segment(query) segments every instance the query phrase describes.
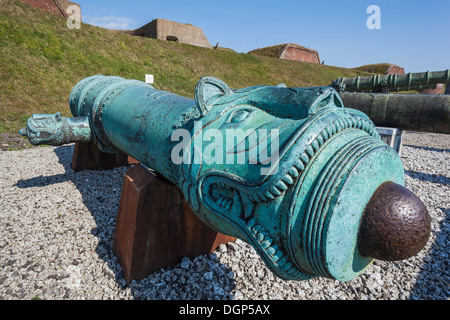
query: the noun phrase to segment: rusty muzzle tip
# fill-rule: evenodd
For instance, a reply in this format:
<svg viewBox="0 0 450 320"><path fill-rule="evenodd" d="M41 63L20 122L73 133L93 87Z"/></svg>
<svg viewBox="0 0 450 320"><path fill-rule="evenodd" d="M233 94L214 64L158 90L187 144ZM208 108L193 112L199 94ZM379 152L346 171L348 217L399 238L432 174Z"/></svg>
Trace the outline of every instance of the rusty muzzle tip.
<svg viewBox="0 0 450 320"><path fill-rule="evenodd" d="M379 187L374 193L366 207L362 219L358 236L358 249L362 255L385 261L396 261L409 258L421 251L426 244L430 236L431 230L431 220L428 212L425 206L422 202L414 193L402 186L392 182L386 182Z"/></svg>

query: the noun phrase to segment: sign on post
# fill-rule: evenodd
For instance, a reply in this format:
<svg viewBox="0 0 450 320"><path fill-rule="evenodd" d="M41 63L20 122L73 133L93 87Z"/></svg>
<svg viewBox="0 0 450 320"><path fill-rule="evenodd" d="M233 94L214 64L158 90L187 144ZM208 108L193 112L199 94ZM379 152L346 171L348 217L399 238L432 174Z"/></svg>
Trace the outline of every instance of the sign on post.
<svg viewBox="0 0 450 320"><path fill-rule="evenodd" d="M146 74L145 77L145 82L148 84L153 84L154 80L154 76L149 74Z"/></svg>

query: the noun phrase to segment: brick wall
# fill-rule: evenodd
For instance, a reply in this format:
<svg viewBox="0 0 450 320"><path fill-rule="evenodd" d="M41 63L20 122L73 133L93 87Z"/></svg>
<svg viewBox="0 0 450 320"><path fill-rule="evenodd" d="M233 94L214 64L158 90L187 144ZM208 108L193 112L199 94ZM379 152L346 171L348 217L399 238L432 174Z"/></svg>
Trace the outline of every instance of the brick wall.
<svg viewBox="0 0 450 320"><path fill-rule="evenodd" d="M54 2L53 0L21 0L21 1L30 5L36 8L38 8L45 11L50 12L57 14L61 14L60 10L58 8Z"/></svg>
<svg viewBox="0 0 450 320"><path fill-rule="evenodd" d="M67 8L71 5L75 5L79 6L79 5L70 1L66 0L19 0L30 5L36 8L49 12L67 17L68 16L66 12Z"/></svg>
<svg viewBox="0 0 450 320"><path fill-rule="evenodd" d="M403 74L405 73L404 68L394 65L389 65L389 66L385 74Z"/></svg>
<svg viewBox="0 0 450 320"><path fill-rule="evenodd" d="M298 45L291 44L287 44L283 49L281 53L279 58L281 59L285 59L299 61L303 61L307 62L320 64L320 60L319 56L318 51L311 49L306 48Z"/></svg>

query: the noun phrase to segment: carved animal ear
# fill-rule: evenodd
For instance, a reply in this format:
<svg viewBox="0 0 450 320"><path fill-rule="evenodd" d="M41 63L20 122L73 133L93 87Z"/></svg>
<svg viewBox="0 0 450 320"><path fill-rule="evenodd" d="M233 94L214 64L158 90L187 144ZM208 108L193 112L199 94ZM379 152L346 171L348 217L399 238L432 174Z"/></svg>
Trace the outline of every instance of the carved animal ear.
<svg viewBox="0 0 450 320"><path fill-rule="evenodd" d="M219 98L223 96L227 96L233 94L232 88L231 90L226 83L221 80L214 77L203 77L198 81L195 91L195 99L200 109L203 116L207 114L211 107Z"/></svg>

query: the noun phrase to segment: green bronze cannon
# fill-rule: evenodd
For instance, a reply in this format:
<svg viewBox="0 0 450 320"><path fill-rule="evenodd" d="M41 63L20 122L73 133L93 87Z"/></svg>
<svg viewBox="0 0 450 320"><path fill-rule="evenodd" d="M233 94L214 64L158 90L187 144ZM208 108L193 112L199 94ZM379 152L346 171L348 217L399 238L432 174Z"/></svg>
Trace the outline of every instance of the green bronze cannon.
<svg viewBox="0 0 450 320"><path fill-rule="evenodd" d="M450 70L443 71L401 74L377 75L369 77L341 78L334 80L331 86L338 90L344 106L362 111L379 127L391 127L403 130L450 134L450 95L408 94L386 93L395 90L418 90L432 87L439 83L450 83Z"/></svg>
<svg viewBox="0 0 450 320"><path fill-rule="evenodd" d="M399 74L378 75L362 77L348 78L338 78L332 82L331 86L340 92L346 91L349 92L381 92L386 93L393 90L398 91L418 90L430 88L435 88L436 84L450 82L450 69L440 71L415 73Z"/></svg>
<svg viewBox="0 0 450 320"><path fill-rule="evenodd" d="M222 233L242 239L252 245L270 270L279 277L290 280L304 280L319 276L346 281L357 277L375 259L394 261L408 258L418 253L425 246L430 234L430 217L423 203L405 187L403 163L397 153L381 141L374 123L363 112L345 107L338 93L332 87L288 88L282 84L275 86L257 86L234 90L218 78L204 77L198 82L193 99L158 90L143 82L97 75L83 80L74 87L70 96L70 108L74 118L69 119L56 115L34 115L20 132L34 144L60 145L71 142L95 142L103 152L126 153L153 169L181 189L193 212L210 227Z"/></svg>

